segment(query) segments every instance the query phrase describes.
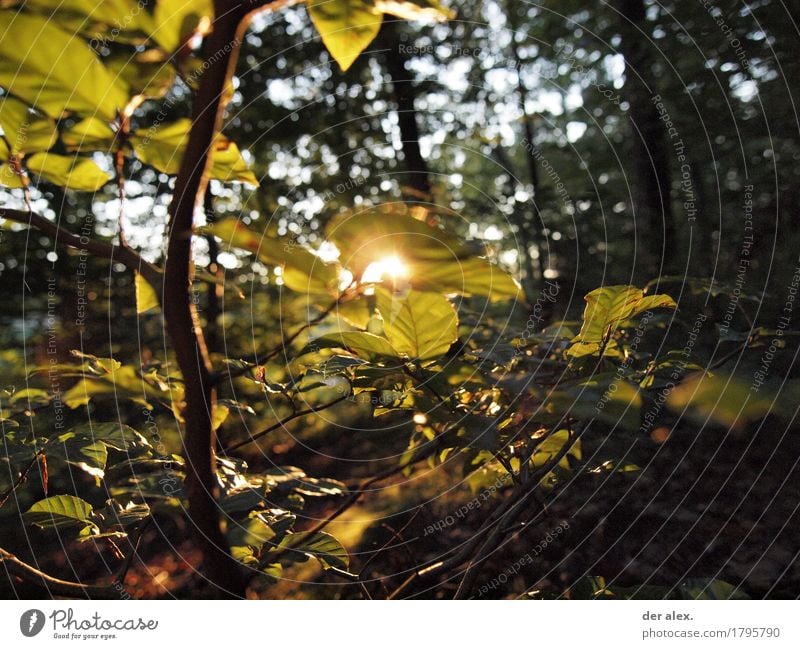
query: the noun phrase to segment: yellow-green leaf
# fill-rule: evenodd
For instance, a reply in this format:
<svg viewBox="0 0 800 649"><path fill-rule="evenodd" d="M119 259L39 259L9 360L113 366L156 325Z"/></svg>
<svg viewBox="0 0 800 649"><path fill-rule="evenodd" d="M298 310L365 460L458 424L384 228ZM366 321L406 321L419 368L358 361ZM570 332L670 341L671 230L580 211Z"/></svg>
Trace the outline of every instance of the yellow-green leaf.
<svg viewBox="0 0 800 649"><path fill-rule="evenodd" d="M78 191L94 192L100 189L112 178L88 158L66 156L49 153L37 153L26 159L27 168L44 179L61 187Z"/></svg>
<svg viewBox="0 0 800 649"><path fill-rule="evenodd" d="M127 84L130 95L143 95L149 98L159 98L164 96L174 84L177 73L173 64L160 49L144 51L131 58L127 53L110 57L105 60L106 67Z"/></svg>
<svg viewBox="0 0 800 649"><path fill-rule="evenodd" d="M378 309L383 319L383 328L386 336L394 349L414 359L432 360L444 355L458 336L458 319L455 309L448 299L438 293L422 292L413 290L402 293L397 293L378 287L375 292Z"/></svg>
<svg viewBox="0 0 800 649"><path fill-rule="evenodd" d="M315 351L321 348L329 348L336 347L349 350L361 358L372 361L388 358L399 358L400 354L394 348L388 340L379 336L366 332L355 331L353 332L336 332L325 335L310 342L305 351Z"/></svg>
<svg viewBox="0 0 800 649"><path fill-rule="evenodd" d="M328 239L335 244L341 253L340 263L360 279L371 264L388 259L396 259L405 266L407 273L403 279L418 290L486 296L492 299L508 299L520 296L520 287L509 275L479 256L484 251L462 241L451 233L417 219L393 206L384 206L361 211L335 219L328 225L326 233Z"/></svg>
<svg viewBox="0 0 800 649"><path fill-rule="evenodd" d="M752 382L747 382L734 376L697 371L670 392L667 399L667 405L675 412L686 412L694 419L702 423L709 419L730 429L743 427L748 423L762 418L774 410L777 415L780 411L780 401L766 391L751 390ZM788 393L781 398L790 402L792 411L797 406L797 383L788 390L794 398L790 398ZM779 402L773 407L773 401Z"/></svg>
<svg viewBox="0 0 800 649"><path fill-rule="evenodd" d="M213 4L211 0L158 0L154 13L154 29L152 33L153 39L168 52L173 52L186 42L192 35L202 28L209 29L213 12Z"/></svg>
<svg viewBox="0 0 800 649"><path fill-rule="evenodd" d="M465 295L488 297L492 301L523 299L521 285L510 275L484 258L472 257L464 259L454 259L442 262L412 261L409 265L410 284L419 289L439 292L447 294L454 293Z"/></svg>
<svg viewBox="0 0 800 649"><path fill-rule="evenodd" d="M60 25L66 17L61 14L70 14L76 27L83 23L84 28L98 23L112 26L118 29L132 30L146 26L150 22L149 14L139 0L24 0L25 9L36 11L46 15L54 14L54 18ZM16 6L24 4L22 0L18 2L3 0L0 5L4 6Z"/></svg>
<svg viewBox="0 0 800 649"><path fill-rule="evenodd" d="M160 309L160 301L155 291L148 281L140 273L135 273L135 296L136 300L137 314L142 314L153 309Z"/></svg>
<svg viewBox="0 0 800 649"><path fill-rule="evenodd" d="M58 136L54 120L40 114L33 113L26 104L10 96L5 96L0 105L0 125L3 131L5 140L11 145L11 151L15 154L49 150L55 142Z"/></svg>
<svg viewBox="0 0 800 649"><path fill-rule="evenodd" d="M320 35L325 46L344 72L378 35L384 14L375 8L374 4L361 0L311 0L308 4L308 11L312 20Z"/></svg>
<svg viewBox="0 0 800 649"><path fill-rule="evenodd" d="M0 185L9 188L22 188L24 185L21 177L13 170L11 166L5 163L0 163Z"/></svg>
<svg viewBox="0 0 800 649"><path fill-rule="evenodd" d="M45 528L63 528L75 526L93 526L94 524L91 519L92 507L89 503L77 497L69 495L57 495L36 502L24 515L26 522Z"/></svg>
<svg viewBox="0 0 800 649"><path fill-rule="evenodd" d="M642 290L634 286L619 285L598 288L585 296L586 306L584 311L582 328L577 336L572 340L573 345L566 353L573 358L596 354L602 349L606 355L614 355L619 353L610 337L614 329L623 321L655 308L676 308L677 306L673 299L667 295L644 296Z"/></svg>
<svg viewBox="0 0 800 649"><path fill-rule="evenodd" d="M546 437L545 440L538 445L531 459L531 463L534 468L539 468L545 465L563 451L565 446L569 441L570 434L568 430L564 429L555 432ZM580 440L576 439L559 462L558 466L565 469L569 469L570 465L568 457L571 456L578 460L582 459L582 454Z"/></svg>
<svg viewBox="0 0 800 649"><path fill-rule="evenodd" d="M283 283L294 291L318 294L335 292L338 282L339 270L336 264L327 264L315 254L302 246L264 234L260 235L249 228L239 220L233 217L227 217L203 230L217 237L229 246L255 253L263 263L283 267Z"/></svg>
<svg viewBox="0 0 800 649"><path fill-rule="evenodd" d="M114 119L118 110L124 107L128 98L126 89L102 64L86 42L56 26L56 22L47 17L12 11L2 10L0 17L0 84L11 92L51 116L58 117L67 110L90 115L99 114L109 120Z"/></svg>
<svg viewBox="0 0 800 649"><path fill-rule="evenodd" d="M149 128L143 132L138 132L131 136L130 140L139 159L160 171L170 174L177 174L179 170L185 148L187 144L192 124L190 119L184 118L168 124ZM243 159L237 145L222 135L218 135L212 153L212 161L210 171L211 178L227 182L236 181L258 186L258 182Z"/></svg>
<svg viewBox="0 0 800 649"><path fill-rule="evenodd" d="M68 150L73 151L83 150L87 152L102 151L110 151L116 135L107 121L96 117L89 117L79 122L62 133L62 141Z"/></svg>

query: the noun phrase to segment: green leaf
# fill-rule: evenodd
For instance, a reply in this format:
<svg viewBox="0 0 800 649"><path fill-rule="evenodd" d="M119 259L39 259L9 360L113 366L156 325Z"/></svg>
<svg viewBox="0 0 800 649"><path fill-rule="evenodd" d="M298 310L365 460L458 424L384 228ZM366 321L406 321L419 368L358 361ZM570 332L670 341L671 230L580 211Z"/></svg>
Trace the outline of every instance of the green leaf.
<svg viewBox="0 0 800 649"><path fill-rule="evenodd" d="M58 155L51 153L37 153L26 159L27 168L44 179L61 187L78 191L95 192L101 188L112 178L97 166L93 161L87 158Z"/></svg>
<svg viewBox="0 0 800 649"><path fill-rule="evenodd" d="M41 500L36 503L23 515L26 522L44 528L52 528L59 529L79 526L95 530L97 529L91 518L92 506L87 502L77 497L69 495L58 495Z"/></svg>
<svg viewBox="0 0 800 649"><path fill-rule="evenodd" d="M66 110L91 115L99 115L111 121L116 117L117 110L125 107L128 97L126 89L102 64L84 41L57 27L55 22L48 17L4 10L0 14L0 33L5 35L0 41L0 84L14 94L52 117L60 117Z"/></svg>
<svg viewBox="0 0 800 649"><path fill-rule="evenodd" d="M574 358L599 354L601 350L608 356L620 355L611 338L613 331L621 322L655 308L678 308L673 299L667 295L644 296L642 290L633 286L620 285L598 288L585 296L586 306L584 311L582 328L579 333L572 341L573 345L566 354Z"/></svg>
<svg viewBox="0 0 800 649"><path fill-rule="evenodd" d="M3 162L0 166L0 185L10 188L23 188L24 184L21 176L15 172L11 166Z"/></svg>
<svg viewBox="0 0 800 649"><path fill-rule="evenodd" d="M115 528L123 528L129 525L135 524L150 516L150 508L146 503L137 504L133 502L129 502L124 506L112 499L106 502L106 507L93 511L93 518L100 521L102 530L105 531Z"/></svg>
<svg viewBox="0 0 800 649"><path fill-rule="evenodd" d="M257 255L260 261L267 265L279 266L283 268L282 280L290 289L310 294L335 293L338 285L339 267L335 264L327 264L311 251L297 244L288 244L283 240L265 234L260 235L249 228L237 218L227 217L202 230L219 238L230 247L246 250Z"/></svg>
<svg viewBox="0 0 800 649"><path fill-rule="evenodd" d="M4 138L11 144L11 153L15 154L39 151L45 151L51 148L57 139L57 133L55 122L49 118L32 112L26 104L10 96L4 97L0 106L0 126L3 130ZM7 160L7 152L2 159Z"/></svg>
<svg viewBox="0 0 800 649"><path fill-rule="evenodd" d="M101 442L108 447L131 454L137 454L141 451L150 448L150 443L138 432L129 426L115 422L84 424L75 427L70 430L77 435L83 436L93 441Z"/></svg>
<svg viewBox="0 0 800 649"><path fill-rule="evenodd" d="M385 359L398 359L400 355L387 339L367 332L334 332L312 340L303 352L316 351L320 348L340 348L349 350L365 360L374 361Z"/></svg>
<svg viewBox="0 0 800 649"><path fill-rule="evenodd" d="M419 290L453 294L479 295L495 299L515 298L521 295L519 285L508 275L479 256L484 251L462 241L452 234L440 228L431 226L392 206L382 206L334 219L326 228L326 236L341 251L340 263L360 279L371 264L390 258L397 258L405 267L408 275L404 279L411 287Z"/></svg>
<svg viewBox="0 0 800 649"><path fill-rule="evenodd" d="M151 285L138 271L135 275L135 294L137 314L142 314L154 309L160 309L160 301L155 291Z"/></svg>
<svg viewBox="0 0 800 649"><path fill-rule="evenodd" d="M279 549L290 549L319 560L325 569L334 568L342 570L347 570L349 566L349 557L346 550L336 538L325 532L318 532L308 539L305 533L288 534L279 545ZM286 555L292 557L291 552Z"/></svg>
<svg viewBox="0 0 800 649"><path fill-rule="evenodd" d="M437 293L420 292L413 290L403 294L397 294L383 288L377 287L375 292L378 309L383 319L383 326L386 337L394 349L414 359L419 359L423 361L436 359L445 354L458 336L458 317L454 308L448 299Z"/></svg>
<svg viewBox="0 0 800 649"><path fill-rule="evenodd" d="M749 422L760 420L769 413L781 414L781 400L786 401L794 408L800 395L798 382L790 381L785 386L787 393L781 395L783 399L777 400L770 390L761 389L753 390L752 378L748 383L735 376L702 372L698 372L691 375L668 394L667 405L675 412L686 412L695 421L703 423L709 419L727 428L742 428Z"/></svg>
<svg viewBox="0 0 800 649"><path fill-rule="evenodd" d="M73 432L67 432L49 441L44 450L46 455L57 457L74 466L78 467L93 477L101 479L104 477L108 453L106 447L103 443Z"/></svg>
<svg viewBox="0 0 800 649"><path fill-rule="evenodd" d="M184 118L168 124L154 126L142 131L138 131L130 136L130 141L139 160L165 173L174 175L178 173L189 136L192 125L191 119ZM211 153L212 160L209 177L225 182L244 182L257 187L258 182L242 157L237 145L222 135L218 135L215 140L215 145Z"/></svg>
<svg viewBox="0 0 800 649"><path fill-rule="evenodd" d="M106 59L105 63L109 70L126 83L131 95L142 95L151 99L163 97L173 87L177 74L175 68L161 49L150 49L131 57L127 53L113 56Z"/></svg>
<svg viewBox="0 0 800 649"><path fill-rule="evenodd" d="M538 404L530 418L534 421L550 424L557 423L565 416L584 421L594 419L604 421L614 426L618 425L627 430L636 430L640 425L641 396L637 387L619 378L614 374L603 374L570 386L560 386L548 391L538 388L532 391L532 395Z"/></svg>
<svg viewBox="0 0 800 649"><path fill-rule="evenodd" d="M311 0L307 6L309 14L322 39L325 46L344 72L378 35L384 14L375 8L373 4L364 0Z"/></svg>
<svg viewBox="0 0 800 649"><path fill-rule="evenodd" d="M147 407L147 398L158 400L166 399L170 392L166 386L157 387L138 373L133 366L126 365L112 370L108 374L95 378L83 378L63 394L62 399L66 406L73 409L86 404L94 397L101 395L112 395L118 398L128 398ZM179 384L172 384L171 389L173 398L179 399L183 387Z"/></svg>
<svg viewBox="0 0 800 649"><path fill-rule="evenodd" d="M197 31L204 19L209 20L213 17L213 3L209 0L158 0L154 13L154 19L155 27L152 33L153 39L168 52L174 52L182 45Z"/></svg>
<svg viewBox="0 0 800 649"><path fill-rule="evenodd" d="M107 121L96 117L89 117L79 122L62 133L62 141L67 149L71 151L100 151L107 152L111 150L116 135Z"/></svg>

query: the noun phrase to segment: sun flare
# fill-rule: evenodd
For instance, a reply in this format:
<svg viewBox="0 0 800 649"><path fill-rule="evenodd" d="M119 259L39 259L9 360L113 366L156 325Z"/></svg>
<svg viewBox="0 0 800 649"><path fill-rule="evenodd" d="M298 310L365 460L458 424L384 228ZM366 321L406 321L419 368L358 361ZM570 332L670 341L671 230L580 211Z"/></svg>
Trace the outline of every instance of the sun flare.
<svg viewBox="0 0 800 649"><path fill-rule="evenodd" d="M396 280L408 277L409 273L409 269L402 259L397 256L389 256L376 261L368 265L363 274L362 279L362 283L379 283L385 279Z"/></svg>

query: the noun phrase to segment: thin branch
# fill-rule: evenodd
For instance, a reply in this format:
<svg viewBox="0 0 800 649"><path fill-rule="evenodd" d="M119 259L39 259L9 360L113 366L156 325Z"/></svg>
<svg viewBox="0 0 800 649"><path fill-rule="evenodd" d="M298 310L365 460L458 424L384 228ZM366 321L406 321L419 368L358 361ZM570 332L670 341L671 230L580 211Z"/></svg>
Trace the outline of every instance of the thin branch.
<svg viewBox="0 0 800 649"><path fill-rule="evenodd" d="M0 562L10 576L17 577L47 592L50 597L113 599L119 597L118 593L113 587L82 584L63 580L53 577L26 563L4 549L0 548Z"/></svg>
<svg viewBox="0 0 800 649"><path fill-rule="evenodd" d="M309 539L319 532L323 531L326 527L344 513L358 501L365 491L377 483L394 476L428 457L431 453L427 453L386 470L347 490L351 492L347 498L331 515L324 519L308 530L302 533L305 539ZM286 550L268 554L262 561L260 568L279 560Z"/></svg>
<svg viewBox="0 0 800 649"><path fill-rule="evenodd" d="M116 245L109 242L93 239L75 234L64 229L55 223L36 213L0 207L0 219L5 219L32 227L59 242L71 248L87 252L97 257L120 262L132 271L138 272L156 289L156 293L160 294L162 278L161 271L154 265L144 259L134 250L127 246Z"/></svg>
<svg viewBox="0 0 800 649"><path fill-rule="evenodd" d="M349 398L349 395L344 395L324 405L296 411L291 415L273 424L261 431L252 435L247 439L237 443L225 449L225 453L227 454L249 444L254 442L272 432L283 427L290 422L298 418L306 415L313 414L323 411Z"/></svg>
<svg viewBox="0 0 800 649"><path fill-rule="evenodd" d="M527 482L517 488L514 495L496 508L469 541L462 545L458 553L448 560L438 560L414 572L390 595L388 599L395 599L403 595L413 583L420 579L430 580L439 576L450 570L458 567L473 556L475 550L481 542L483 535L493 528L496 524L502 527L501 523L509 512L518 510L537 489L542 478L555 468L593 421L592 419L584 424L578 432L571 434L562 449L546 463L531 475Z"/></svg>
<svg viewBox="0 0 800 649"><path fill-rule="evenodd" d="M320 323L332 313L344 300L350 296L349 292L354 286L355 282L343 291L336 300L335 300L316 316L301 326L291 334L283 338L280 344L268 352L263 357L256 359L256 364L231 368L225 371L213 373L211 379L213 385L217 385L222 380L227 378L232 379L246 374L253 369L255 365L265 363L275 357L293 343L303 332Z"/></svg>
<svg viewBox="0 0 800 649"><path fill-rule="evenodd" d="M38 459L42 453L42 451L38 451L34 456L30 463L22 472L14 484L6 491L2 494L0 494L0 509L4 506L10 497L18 487L22 485L27 479L29 473L37 463Z"/></svg>

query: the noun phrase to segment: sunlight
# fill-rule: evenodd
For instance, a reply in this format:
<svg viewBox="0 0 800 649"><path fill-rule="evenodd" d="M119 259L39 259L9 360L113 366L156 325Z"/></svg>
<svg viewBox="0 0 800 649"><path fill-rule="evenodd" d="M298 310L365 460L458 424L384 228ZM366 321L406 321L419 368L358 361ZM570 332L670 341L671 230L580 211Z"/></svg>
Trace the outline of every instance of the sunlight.
<svg viewBox="0 0 800 649"><path fill-rule="evenodd" d="M362 278L362 283L379 283L386 277L395 280L408 277L409 271L405 263L397 256L390 256L371 263L367 267L364 272Z"/></svg>

